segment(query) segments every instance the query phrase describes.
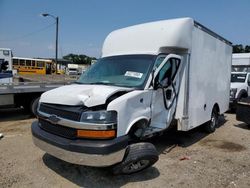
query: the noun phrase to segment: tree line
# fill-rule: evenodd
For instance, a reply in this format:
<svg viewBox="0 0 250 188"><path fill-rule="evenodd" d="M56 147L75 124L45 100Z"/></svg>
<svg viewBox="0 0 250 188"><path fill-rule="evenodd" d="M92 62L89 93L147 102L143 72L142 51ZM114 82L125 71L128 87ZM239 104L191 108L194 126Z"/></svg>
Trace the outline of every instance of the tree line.
<svg viewBox="0 0 250 188"><path fill-rule="evenodd" d="M69 54L65 56L63 56L63 60L64 59L68 60L74 63L75 64L83 64L90 65L92 61L92 60L96 60L96 58L94 57L90 57L86 55L80 54L71 54L73 53Z"/></svg>
<svg viewBox="0 0 250 188"><path fill-rule="evenodd" d="M241 44L235 44L237 45L233 45L233 53L250 53L250 46L248 45L244 46Z"/></svg>
<svg viewBox="0 0 250 188"><path fill-rule="evenodd" d="M75 64L85 64L90 65L92 61L92 60L96 60L96 58L94 57L90 57L86 55L82 54L73 54L71 53L65 56L63 56L63 60L64 59L68 60L74 63ZM233 46L233 53L250 53L250 47L249 45L245 45L245 46L241 44L236 44L234 45Z"/></svg>

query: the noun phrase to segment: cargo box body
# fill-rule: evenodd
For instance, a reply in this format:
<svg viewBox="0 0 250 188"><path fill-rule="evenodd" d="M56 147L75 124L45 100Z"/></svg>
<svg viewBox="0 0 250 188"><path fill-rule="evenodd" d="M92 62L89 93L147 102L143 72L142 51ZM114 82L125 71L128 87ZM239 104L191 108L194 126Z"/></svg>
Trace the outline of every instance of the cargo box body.
<svg viewBox="0 0 250 188"><path fill-rule="evenodd" d="M175 117L178 121L178 125L179 130L189 130L202 124L210 120L211 116L211 112L214 105L218 105L219 112L223 113L228 110L229 102L230 78L232 59L232 47L231 43L222 37L190 18L181 18L148 23L129 27L112 32L106 39L103 46L102 57L137 54L152 54L156 55L163 54L175 54L181 56L183 65L180 75L180 88L177 103Z"/></svg>

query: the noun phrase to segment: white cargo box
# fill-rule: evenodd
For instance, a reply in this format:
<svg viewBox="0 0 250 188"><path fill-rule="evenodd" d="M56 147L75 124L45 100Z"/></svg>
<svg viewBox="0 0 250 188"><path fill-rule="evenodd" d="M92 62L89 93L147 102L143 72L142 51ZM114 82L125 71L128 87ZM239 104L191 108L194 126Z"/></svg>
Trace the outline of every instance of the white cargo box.
<svg viewBox="0 0 250 188"><path fill-rule="evenodd" d="M125 28L111 32L104 42L102 53L102 57L122 55L141 54L152 54L157 55L162 53L167 54L173 53L182 56L184 64L175 116L179 123L179 129L184 130L189 130L210 120L212 108L216 104L219 108L219 112L223 113L228 110L229 102L230 80L232 57L232 48L231 43L222 37L190 18L182 18L176 19L166 20L138 25Z"/></svg>

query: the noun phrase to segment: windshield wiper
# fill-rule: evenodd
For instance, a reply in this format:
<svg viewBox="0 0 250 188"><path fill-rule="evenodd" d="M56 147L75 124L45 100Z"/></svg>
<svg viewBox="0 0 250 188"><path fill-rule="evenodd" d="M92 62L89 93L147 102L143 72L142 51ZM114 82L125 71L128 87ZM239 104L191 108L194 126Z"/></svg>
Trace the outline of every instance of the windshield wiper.
<svg viewBox="0 0 250 188"><path fill-rule="evenodd" d="M100 82L102 81L98 82L87 83L77 82L77 81L73 83L80 84L93 85L97 84L95 85L111 85L121 87L128 87L128 86L120 84L117 84L109 82Z"/></svg>
<svg viewBox="0 0 250 188"><path fill-rule="evenodd" d="M91 85L96 85L94 84L101 85L111 85L114 83L106 82L94 82L88 83L76 81L72 83L78 84L82 84Z"/></svg>
<svg viewBox="0 0 250 188"><path fill-rule="evenodd" d="M89 83L87 84L96 85L94 84L101 85L113 85L113 83L107 82L91 82L93 83Z"/></svg>

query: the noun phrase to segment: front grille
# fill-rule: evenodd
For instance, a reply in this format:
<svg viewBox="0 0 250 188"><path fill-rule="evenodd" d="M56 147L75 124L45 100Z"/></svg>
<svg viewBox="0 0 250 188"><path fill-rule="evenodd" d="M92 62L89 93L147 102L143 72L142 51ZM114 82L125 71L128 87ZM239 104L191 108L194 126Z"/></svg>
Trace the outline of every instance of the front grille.
<svg viewBox="0 0 250 188"><path fill-rule="evenodd" d="M72 139L76 139L77 132L76 129L74 129L72 128L59 125L52 124L49 122L45 120L41 119L39 119L39 126L44 130L50 133L67 138Z"/></svg>
<svg viewBox="0 0 250 188"><path fill-rule="evenodd" d="M54 115L61 117L65 119L67 119L75 121L80 121L81 115L82 112L87 110L87 108L83 106L73 106L59 105L55 105L51 104L41 103L40 106L39 111L43 112L47 114Z"/></svg>

